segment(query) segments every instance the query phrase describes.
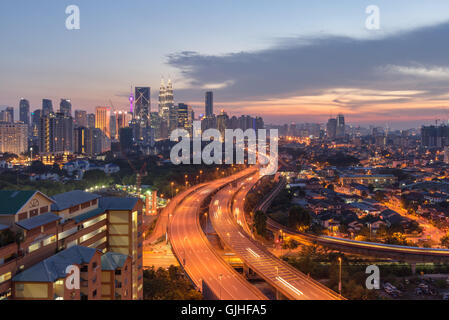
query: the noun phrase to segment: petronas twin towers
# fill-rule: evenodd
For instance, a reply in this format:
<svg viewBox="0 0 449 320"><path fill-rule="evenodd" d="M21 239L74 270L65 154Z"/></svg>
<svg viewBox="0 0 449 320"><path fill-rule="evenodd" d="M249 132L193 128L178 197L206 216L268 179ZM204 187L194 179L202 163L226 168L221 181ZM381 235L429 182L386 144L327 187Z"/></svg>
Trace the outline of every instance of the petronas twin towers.
<svg viewBox="0 0 449 320"><path fill-rule="evenodd" d="M159 94L159 116L163 119L168 122L170 117L170 110L173 110L174 106L174 99L173 88L171 80L168 80L168 81L167 85L164 84L164 80L162 78Z"/></svg>

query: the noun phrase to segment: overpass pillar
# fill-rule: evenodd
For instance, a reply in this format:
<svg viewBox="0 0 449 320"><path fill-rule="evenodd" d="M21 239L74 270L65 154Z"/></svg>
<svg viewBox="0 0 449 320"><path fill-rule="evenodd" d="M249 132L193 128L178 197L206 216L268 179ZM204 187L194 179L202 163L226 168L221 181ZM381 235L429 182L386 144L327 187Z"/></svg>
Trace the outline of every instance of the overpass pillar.
<svg viewBox="0 0 449 320"><path fill-rule="evenodd" d="M248 265L244 263L243 266L243 274L248 280L250 276L250 269Z"/></svg>
<svg viewBox="0 0 449 320"><path fill-rule="evenodd" d="M416 263L411 263L410 266L411 264L412 275L416 275Z"/></svg>

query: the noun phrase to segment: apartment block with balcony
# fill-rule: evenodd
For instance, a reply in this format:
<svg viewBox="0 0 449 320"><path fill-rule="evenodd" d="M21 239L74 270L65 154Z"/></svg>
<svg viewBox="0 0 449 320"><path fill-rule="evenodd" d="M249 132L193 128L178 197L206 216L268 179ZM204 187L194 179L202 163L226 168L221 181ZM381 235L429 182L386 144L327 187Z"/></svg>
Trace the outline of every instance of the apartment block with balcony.
<svg viewBox="0 0 449 320"><path fill-rule="evenodd" d="M16 300L101 300L101 252L93 248L89 248L80 246L74 246L52 256L16 275L12 280L12 297ZM71 280L65 270L70 266L75 266L79 268L80 272L80 284L79 288L66 285Z"/></svg>
<svg viewBox="0 0 449 320"><path fill-rule="evenodd" d="M0 243L0 299L11 298L11 280L15 275L52 256L57 252L79 246L96 249L104 253L113 252L130 257L131 261L131 287L129 295L132 299L143 299L142 263L142 214L143 202L136 198L116 198L104 197L82 191L74 191L48 197L38 191L0 191ZM116 293L123 299L128 299L121 291Z"/></svg>

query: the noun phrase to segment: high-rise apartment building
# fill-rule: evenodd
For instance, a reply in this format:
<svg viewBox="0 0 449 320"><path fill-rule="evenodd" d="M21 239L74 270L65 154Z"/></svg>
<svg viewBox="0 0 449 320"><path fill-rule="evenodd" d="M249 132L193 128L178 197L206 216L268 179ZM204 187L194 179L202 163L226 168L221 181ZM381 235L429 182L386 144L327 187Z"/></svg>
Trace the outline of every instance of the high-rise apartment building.
<svg viewBox="0 0 449 320"><path fill-rule="evenodd" d="M5 262L1 267L0 299L29 299L58 300L143 299L142 260L142 229L143 201L136 198L109 198L81 191L72 191L50 197L38 191L0 191L0 202L3 206L0 215L0 219L3 229L8 229L13 233L20 233L24 235L19 247L15 241L1 243L0 248L0 260ZM69 289L64 286L67 275L64 271L69 264L80 267L81 287Z"/></svg>
<svg viewBox="0 0 449 320"><path fill-rule="evenodd" d="M27 152L28 146L28 125L21 123L14 123L0 122L0 153L10 153L18 155Z"/></svg>

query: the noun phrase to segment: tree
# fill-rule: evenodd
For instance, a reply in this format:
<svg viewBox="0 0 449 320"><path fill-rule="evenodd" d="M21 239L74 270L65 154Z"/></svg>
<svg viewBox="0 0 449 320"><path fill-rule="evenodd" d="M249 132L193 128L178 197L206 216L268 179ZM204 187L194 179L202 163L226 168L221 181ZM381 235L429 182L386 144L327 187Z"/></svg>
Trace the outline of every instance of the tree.
<svg viewBox="0 0 449 320"><path fill-rule="evenodd" d="M440 239L440 243L443 247L448 248L449 248L449 234L447 234Z"/></svg>
<svg viewBox="0 0 449 320"><path fill-rule="evenodd" d="M263 212L259 210L255 212L254 217L254 223L253 225L258 235L265 237L266 235L266 224L267 218L264 212Z"/></svg>
<svg viewBox="0 0 449 320"><path fill-rule="evenodd" d="M303 207L299 206L294 206L290 208L289 213L289 226L294 229L304 227L309 227L312 221L310 214Z"/></svg>

